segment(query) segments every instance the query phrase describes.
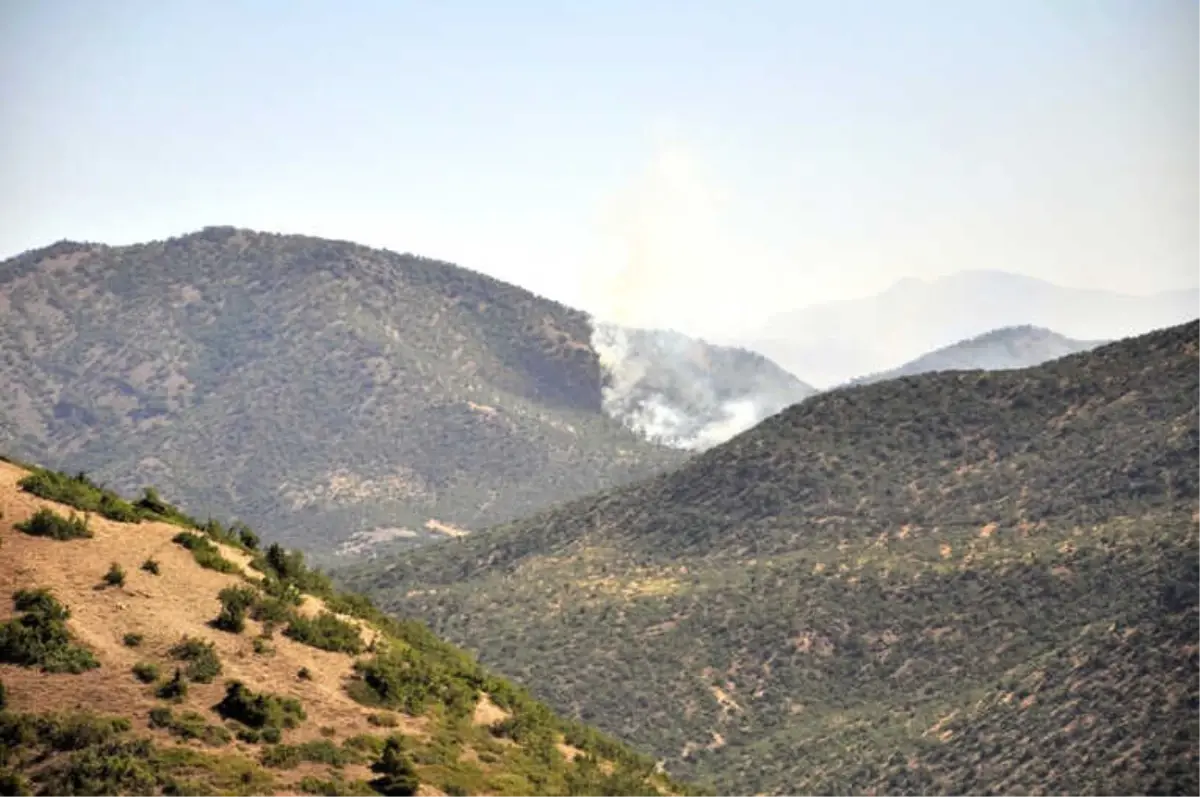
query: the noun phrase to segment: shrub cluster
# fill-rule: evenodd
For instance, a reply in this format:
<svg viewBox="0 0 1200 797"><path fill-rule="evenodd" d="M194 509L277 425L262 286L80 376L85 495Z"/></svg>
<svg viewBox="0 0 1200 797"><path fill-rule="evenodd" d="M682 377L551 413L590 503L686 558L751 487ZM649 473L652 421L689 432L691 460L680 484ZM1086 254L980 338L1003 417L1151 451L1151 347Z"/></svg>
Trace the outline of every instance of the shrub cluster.
<svg viewBox="0 0 1200 797"><path fill-rule="evenodd" d="M173 541L192 552L193 557L200 566L223 573L235 573L240 570L234 563L224 558L221 554L219 548L207 538L197 533L185 531L174 536Z"/></svg>
<svg viewBox="0 0 1200 797"><path fill-rule="evenodd" d="M29 667L38 667L49 673L79 673L101 666L92 653L85 648L73 644L66 622L71 614L46 589L16 591L13 596L15 608L21 615L0 625L0 662Z"/></svg>
<svg viewBox="0 0 1200 797"><path fill-rule="evenodd" d="M88 526L87 516L79 517L73 513L68 519L48 508L42 508L27 520L21 523L14 524L14 528L27 534L34 536L46 537L63 541L77 539L90 538L95 536Z"/></svg>
<svg viewBox="0 0 1200 797"><path fill-rule="evenodd" d="M177 660L187 662L187 667L184 673L189 680L199 683L209 683L222 672L222 666L213 643L199 639L186 636L169 650L169 654Z"/></svg>
<svg viewBox="0 0 1200 797"><path fill-rule="evenodd" d="M307 717L299 700L266 693L255 693L239 681L234 680L227 683L226 693L221 702L216 706L216 710L225 718L237 721L252 728L294 728Z"/></svg>
<svg viewBox="0 0 1200 797"><path fill-rule="evenodd" d="M245 621L247 612L257 600L258 594L255 590L249 587L237 587L232 586L222 589L218 595L222 608L216 619L212 623L214 627L232 633L241 633L245 628Z"/></svg>
<svg viewBox="0 0 1200 797"><path fill-rule="evenodd" d="M329 612L323 612L314 618L310 618L298 615L293 616L284 633L287 637L316 648L328 651L355 654L362 652L363 645L358 627L339 618Z"/></svg>

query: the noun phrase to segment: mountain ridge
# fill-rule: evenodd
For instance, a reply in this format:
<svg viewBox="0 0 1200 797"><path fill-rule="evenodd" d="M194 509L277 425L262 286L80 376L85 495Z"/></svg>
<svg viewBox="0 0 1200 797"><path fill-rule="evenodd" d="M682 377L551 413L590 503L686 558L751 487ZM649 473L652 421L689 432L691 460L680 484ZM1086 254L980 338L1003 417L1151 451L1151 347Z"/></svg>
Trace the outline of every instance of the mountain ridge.
<svg viewBox="0 0 1200 797"><path fill-rule="evenodd" d="M678 772L701 777L732 793L1010 793L1036 790L1080 792L1193 791L1197 758L1197 473L1198 325L1194 321L1017 371L930 373L818 394L670 471L561 506L467 539L335 573L339 580L370 593L386 607L415 614L515 678L532 681L550 704L654 750ZM1136 743L1155 753L1131 768Z"/></svg>
<svg viewBox="0 0 1200 797"><path fill-rule="evenodd" d="M13 389L0 398L0 442L19 455L46 455L52 464L82 467L128 491L154 483L199 515L238 505L248 521L320 553L390 535L418 541L441 538L444 527L469 530L655 471L684 458L684 453L648 443L603 413L604 372L592 347L589 316L519 288L441 261L315 238L212 227L178 238L123 247L60 242L0 263L0 308L10 320L0 335L0 375Z"/></svg>

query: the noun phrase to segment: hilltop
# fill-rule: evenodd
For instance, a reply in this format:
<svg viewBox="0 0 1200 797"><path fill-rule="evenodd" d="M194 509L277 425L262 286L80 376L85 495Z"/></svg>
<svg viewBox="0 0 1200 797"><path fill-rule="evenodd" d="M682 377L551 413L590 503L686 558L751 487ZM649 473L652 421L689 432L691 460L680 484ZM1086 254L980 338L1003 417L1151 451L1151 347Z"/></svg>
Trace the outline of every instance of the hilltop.
<svg viewBox="0 0 1200 797"><path fill-rule="evenodd" d="M891 370L852 379L849 384L865 384L924 373L953 370L1007 370L1031 367L1051 360L1092 349L1109 341L1084 341L1072 339L1047 329L1030 325L1024 325L994 330L931 352Z"/></svg>
<svg viewBox="0 0 1200 797"><path fill-rule="evenodd" d="M0 793L85 794L684 794L650 759L578 723L561 720L519 688L486 672L469 656L436 638L417 622L389 619L360 596L338 592L297 553L261 542L248 527L195 522L151 492L132 504L82 478L0 462L0 585Z"/></svg>
<svg viewBox="0 0 1200 797"><path fill-rule="evenodd" d="M685 453L649 443L603 412L604 377L586 314L453 264L336 241L216 227L169 240L121 247L63 242L0 263L0 420L0 446L17 456L38 457L47 466L82 469L126 492L153 483L199 517L238 507L243 520L313 553L368 550L380 541L418 542L455 535L529 514L563 500L634 480L684 460Z"/></svg>
<svg viewBox="0 0 1200 797"><path fill-rule="evenodd" d="M655 752L677 773L704 777L726 793L1195 793L1197 789L1198 621L1198 325L1194 321L1022 370L928 374L817 394L668 473L576 501L464 540L345 570L338 579L374 595L383 607L422 617L560 709Z"/></svg>
<svg viewBox="0 0 1200 797"><path fill-rule="evenodd" d="M1144 296L1066 287L1021 274L992 270L968 270L932 279L905 278L884 291L868 297L817 304L769 317L758 328L731 341L758 351L819 387L841 384L856 377L886 370L945 346L1001 328L1022 325L1043 327L1080 340L1114 340L1193 319L1200 304L1200 289L1170 291Z"/></svg>

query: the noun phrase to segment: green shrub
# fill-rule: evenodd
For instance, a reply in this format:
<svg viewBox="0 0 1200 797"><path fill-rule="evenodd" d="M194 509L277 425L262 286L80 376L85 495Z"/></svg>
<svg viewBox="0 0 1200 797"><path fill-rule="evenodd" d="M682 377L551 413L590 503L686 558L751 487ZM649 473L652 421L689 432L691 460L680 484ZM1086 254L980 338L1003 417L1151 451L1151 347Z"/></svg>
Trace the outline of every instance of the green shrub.
<svg viewBox="0 0 1200 797"><path fill-rule="evenodd" d="M134 675L140 682L149 684L157 681L160 675L160 668L158 664L151 662L139 662L131 669Z"/></svg>
<svg viewBox="0 0 1200 797"><path fill-rule="evenodd" d="M74 644L65 623L71 614L45 589L17 591L13 596L15 609L23 614L0 624L0 662L27 667L39 667L47 673L80 673L100 666L92 652Z"/></svg>
<svg viewBox="0 0 1200 797"><path fill-rule="evenodd" d="M250 609L250 616L255 620L266 623L282 624L292 620L293 610L286 600L275 597L260 597Z"/></svg>
<svg viewBox="0 0 1200 797"><path fill-rule="evenodd" d="M154 558L148 558L141 564L141 570L156 575L160 575L160 565Z"/></svg>
<svg viewBox="0 0 1200 797"><path fill-rule="evenodd" d="M202 567L224 573L235 573L241 571L236 565L222 556L219 549L207 538L197 533L185 531L179 533L173 538L174 542L189 550L198 564Z"/></svg>
<svg viewBox="0 0 1200 797"><path fill-rule="evenodd" d="M7 709L7 689L3 681L0 681L0 711Z"/></svg>
<svg viewBox="0 0 1200 797"><path fill-rule="evenodd" d="M260 655L273 655L276 651L266 638L258 637L253 640L253 649L255 654Z"/></svg>
<svg viewBox="0 0 1200 797"><path fill-rule="evenodd" d="M153 745L147 740L120 740L83 749L71 754L63 766L50 769L46 778L41 780L41 793L70 795L107 794L155 794L159 784L153 767Z"/></svg>
<svg viewBox="0 0 1200 797"><path fill-rule="evenodd" d="M471 682L437 665L408 648L396 652L378 655L368 660L361 660L355 663L356 681L351 683L348 691L353 698L364 705L401 709L413 716L423 713L430 702L441 703L453 715L464 716L472 710L478 700L478 691Z"/></svg>
<svg viewBox="0 0 1200 797"><path fill-rule="evenodd" d="M282 736L280 728L272 726L261 728L261 738L263 742L271 744L278 744L281 740Z"/></svg>
<svg viewBox="0 0 1200 797"><path fill-rule="evenodd" d="M382 753L378 761L371 768L379 776L369 784L382 795L415 795L420 783L415 768L405 752L403 738L398 736L391 736L386 742Z"/></svg>
<svg viewBox="0 0 1200 797"><path fill-rule="evenodd" d="M115 494L91 482L84 472L72 477L64 473L35 468L30 474L20 480L19 485L23 490L39 497L65 504L86 512L95 512L114 521L130 523L138 523L141 518L139 512L130 504Z"/></svg>
<svg viewBox="0 0 1200 797"><path fill-rule="evenodd" d="M209 683L222 672L222 666L213 643L199 639L186 636L169 650L169 655L178 660L188 662L186 673L187 678L197 683Z"/></svg>
<svg viewBox="0 0 1200 797"><path fill-rule="evenodd" d="M374 713L367 717L370 724L378 727L391 728L397 727L399 723L397 718L390 713Z"/></svg>
<svg viewBox="0 0 1200 797"><path fill-rule="evenodd" d="M250 728L245 726L239 725L237 731L236 736L238 740L251 744L258 744L261 740L261 735L259 729Z"/></svg>
<svg viewBox="0 0 1200 797"><path fill-rule="evenodd" d="M284 633L288 637L300 642L322 650L355 654L362 652L363 646L358 627L339 618L329 612L323 612L313 619L297 615L293 617Z"/></svg>
<svg viewBox="0 0 1200 797"><path fill-rule="evenodd" d="M208 724L202 714L194 711L186 711L177 716L168 707L157 707L150 712L150 727L168 730L172 735L185 740L197 739L210 746L222 746L231 742L232 736L228 730L220 726Z"/></svg>
<svg viewBox="0 0 1200 797"><path fill-rule="evenodd" d="M375 795L376 793L368 784L360 780L350 781L345 781L339 778L324 780L314 776L306 776L300 781L299 786L300 791L315 795L324 795L328 797L356 797L360 795Z"/></svg>
<svg viewBox="0 0 1200 797"><path fill-rule="evenodd" d="M311 671L306 667L301 667L297 673L297 677L302 680L311 681L313 678Z"/></svg>
<svg viewBox="0 0 1200 797"><path fill-rule="evenodd" d="M258 594L254 589L247 587L231 587L223 588L218 596L222 606L221 610L217 618L212 623L214 627L232 633L241 633L245 628L245 621L247 610L255 603Z"/></svg>
<svg viewBox="0 0 1200 797"><path fill-rule="evenodd" d="M254 693L238 680L228 682L225 696L215 709L224 717L254 728L294 728L307 717L299 700L266 693Z"/></svg>
<svg viewBox="0 0 1200 797"><path fill-rule="evenodd" d="M259 549L260 541L254 531L244 524L236 523L231 529L231 533L235 534L242 547L250 551L256 551Z"/></svg>
<svg viewBox="0 0 1200 797"><path fill-rule="evenodd" d="M140 633L128 632L123 637L123 644L128 647L137 647L141 645L144 640L144 636Z"/></svg>
<svg viewBox="0 0 1200 797"><path fill-rule="evenodd" d="M116 587L125 585L125 571L118 562L111 562L109 570L104 574L103 581L106 585Z"/></svg>
<svg viewBox="0 0 1200 797"><path fill-rule="evenodd" d="M307 741L299 745L290 745L278 744L264 750L261 757L262 763L266 766L283 769L293 768L304 762L322 764L333 767L343 767L349 764L360 763L365 759L360 752L339 747L327 739Z"/></svg>
<svg viewBox="0 0 1200 797"><path fill-rule="evenodd" d="M156 691L156 696L161 699L176 702L182 702L186 697L188 693L188 684L180 668L176 668L173 676L171 680L161 685Z"/></svg>
<svg viewBox="0 0 1200 797"><path fill-rule="evenodd" d="M26 521L22 523L14 524L14 528L27 534L34 536L46 537L63 541L77 539L90 538L95 536L88 526L87 516L79 517L73 513L68 519L47 508L42 508Z"/></svg>
<svg viewBox="0 0 1200 797"><path fill-rule="evenodd" d="M28 779L20 773L16 772L0 767L0 795L13 795L16 797L20 797L24 795L31 795L34 793ZM303 780L301 785L303 789Z"/></svg>
<svg viewBox="0 0 1200 797"><path fill-rule="evenodd" d="M154 707L149 714L149 723L152 728L158 728L162 729L169 728L174 720L173 712L171 708L167 707Z"/></svg>

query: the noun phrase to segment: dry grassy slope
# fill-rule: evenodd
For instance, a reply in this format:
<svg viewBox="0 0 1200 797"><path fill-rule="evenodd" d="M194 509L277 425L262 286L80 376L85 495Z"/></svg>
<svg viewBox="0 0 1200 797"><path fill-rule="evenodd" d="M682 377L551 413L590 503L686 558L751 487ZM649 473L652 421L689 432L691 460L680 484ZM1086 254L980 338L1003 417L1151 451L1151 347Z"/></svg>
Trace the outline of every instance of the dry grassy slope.
<svg viewBox="0 0 1200 797"><path fill-rule="evenodd" d="M313 553L333 550L355 534L412 534L412 539L441 537L425 527L429 520L474 529L629 480L682 460L684 455L643 441L601 412L603 378L587 315L506 283L446 263L334 241L220 227L173 239L123 247L63 242L0 263L0 448L49 466L86 470L129 494L151 483L196 516L223 515L237 506L243 520L278 540Z"/></svg>
<svg viewBox="0 0 1200 797"><path fill-rule="evenodd" d="M17 486L27 471L0 460L0 622L14 616L9 596L18 589L47 588L72 612L68 625L77 642L91 650L102 666L79 674L48 674L32 668L0 664L0 680L7 686L9 711L33 713L83 711L131 718L136 732L165 747L189 744L147 725L151 709L165 704L153 696L153 689L131 678L131 668L140 661L160 661L169 673L169 648L186 635L213 641L223 666L222 675L209 684L192 683L186 701L175 709L203 712L212 724L222 720L211 708L222 699L226 680L238 679L252 689L300 699L308 717L284 736L288 745L325 738L333 728L335 743L358 734L381 734L367 719L375 712L349 698L344 687L353 670L353 656L315 649L276 633L272 641L274 655L256 655L252 644L262 625L247 618L245 633L232 634L214 630L208 624L221 608L216 595L225 587L245 584L245 578L198 567L190 552L171 541L180 528L164 523L123 524L90 514L91 538L65 542L27 535L12 528L45 506L67 515L75 510L32 496ZM311 775L329 778L333 773L328 766L307 763L275 774L276 793L295 793L301 778ZM385 730L420 739L428 737L429 719L396 713L397 727ZM484 694L476 706L473 723L488 726L509 716ZM103 574L113 561L125 569L124 586L99 588ZM219 753L239 753L255 761L261 746L235 741ZM219 544L222 555L253 575L245 552ZM346 781L373 777L367 765L349 765L337 771ZM309 616L326 610L322 601L306 594L298 611ZM359 625L365 645L378 633L369 623L339 614L340 619ZM583 752L560 740L556 746L568 763ZM160 562L159 576L142 571L139 566L150 557ZM129 633L142 634L143 642L135 648L124 645L123 637ZM438 789L423 782L419 794L443 794ZM468 746L462 756L478 763L479 759ZM312 679L298 678L300 668L307 668ZM612 766L601 760L601 770L612 772ZM194 741L193 748L211 750Z"/></svg>
<svg viewBox="0 0 1200 797"><path fill-rule="evenodd" d="M348 698L342 685L353 669L351 656L318 650L278 635L273 641L275 656L254 656L251 640L261 627L249 619L245 635L216 632L207 624L221 609L217 595L222 588L244 584L241 578L197 567L190 552L170 541L179 529L171 524L146 522L133 526L90 516L94 538L67 542L29 536L11 529L44 506L66 514L74 510L21 492L16 484L27 472L9 463L0 462L0 508L4 533L0 559L0 621L13 615L9 594L22 588L48 588L73 613L68 625L79 641L95 653L102 667L80 674L47 674L31 669L0 664L0 677L8 687L11 710L26 712L81 710L131 717L137 727L145 728L151 708L162 705L149 688L130 677L131 668L141 660L170 660L166 650L186 635L214 641L224 667L223 676L210 684L192 684L185 707L204 711L221 700L226 679L240 679L254 690L289 694L302 700L309 719L288 735L289 743L319 738L322 726L336 728L339 738L379 731L366 720L371 711ZM120 564L127 573L124 587L95 589L112 561ZM420 718L401 717L403 734L420 735L424 724ZM284 789L310 773L311 766L286 773L282 779ZM249 559L241 552L221 545L223 556L245 567ZM138 569L148 557L160 561L161 575L155 576ZM144 634L144 641L137 649L124 646L122 639L129 632ZM177 743L166 731L145 731L163 745ZM346 776L370 778L367 767L348 767ZM319 601L306 595L305 613L315 613L322 608ZM234 742L235 748L253 758L255 746ZM313 676L311 682L296 678L301 667L307 667ZM211 711L210 721L220 721Z"/></svg>

